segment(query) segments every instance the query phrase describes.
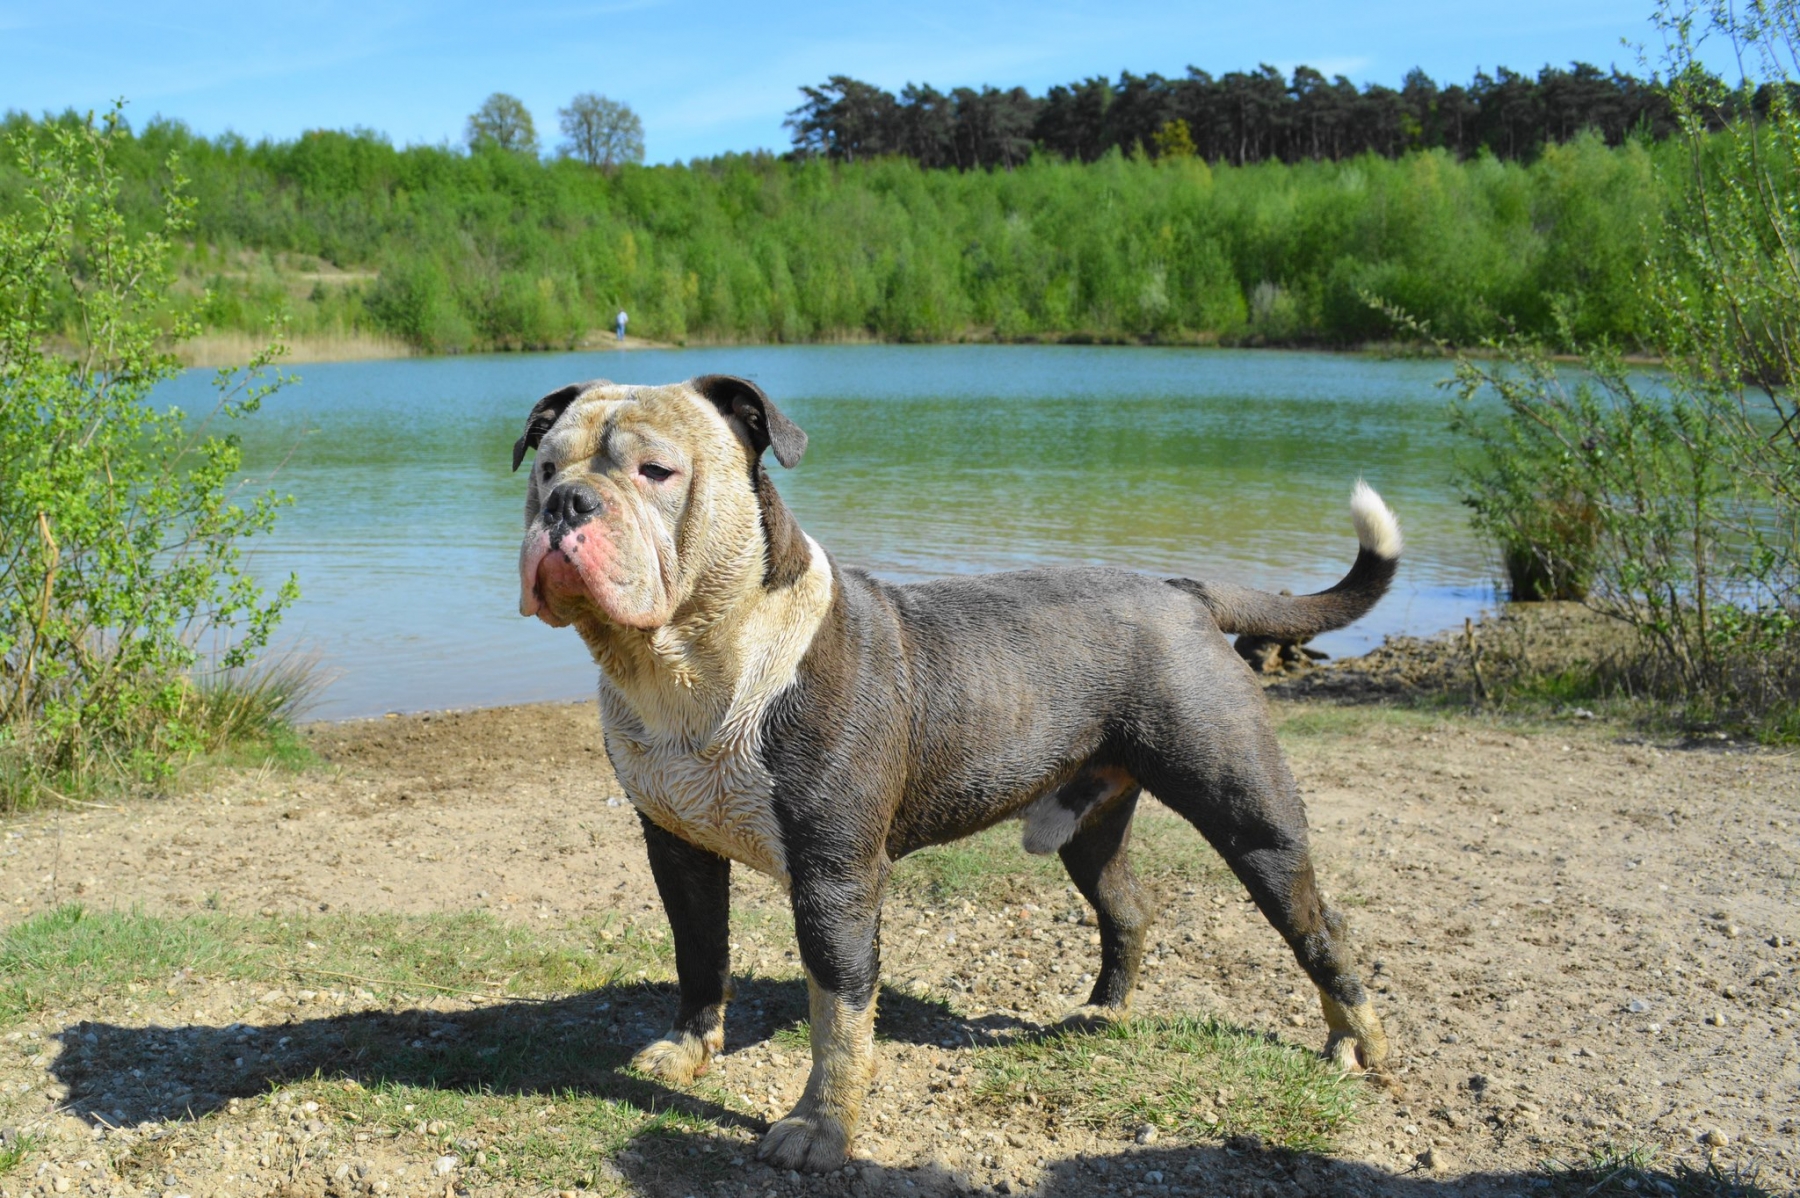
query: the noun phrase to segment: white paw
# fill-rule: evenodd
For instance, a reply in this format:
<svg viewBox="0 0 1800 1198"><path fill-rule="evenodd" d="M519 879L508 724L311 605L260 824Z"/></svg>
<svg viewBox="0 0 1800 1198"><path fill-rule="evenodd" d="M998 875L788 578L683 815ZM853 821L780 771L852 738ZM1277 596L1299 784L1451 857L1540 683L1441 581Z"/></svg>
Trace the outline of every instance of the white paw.
<svg viewBox="0 0 1800 1198"><path fill-rule="evenodd" d="M686 1086L709 1069L712 1053L699 1037L684 1034L660 1038L642 1049L631 1060L632 1068L676 1086Z"/></svg>
<svg viewBox="0 0 1800 1198"><path fill-rule="evenodd" d="M815 1115L791 1115L775 1123L764 1137L759 1148L758 1156L776 1168L815 1173L837 1169L846 1162L849 1138L846 1129L836 1119Z"/></svg>
<svg viewBox="0 0 1800 1198"><path fill-rule="evenodd" d="M1379 1067L1389 1054L1385 1036L1378 1032L1373 1036L1334 1032L1328 1039L1323 1055L1334 1063L1344 1073L1360 1073Z"/></svg>

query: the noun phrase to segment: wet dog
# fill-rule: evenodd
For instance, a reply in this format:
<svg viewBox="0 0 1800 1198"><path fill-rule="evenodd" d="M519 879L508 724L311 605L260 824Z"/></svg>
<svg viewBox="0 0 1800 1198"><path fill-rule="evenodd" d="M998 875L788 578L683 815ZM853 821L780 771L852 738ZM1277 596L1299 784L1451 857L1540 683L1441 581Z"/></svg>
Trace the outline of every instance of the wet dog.
<svg viewBox="0 0 1800 1198"><path fill-rule="evenodd" d="M1320 898L1308 849L1307 820L1255 679L1225 638L1232 633L1301 640L1360 618L1392 583L1402 542L1395 518L1374 492L1359 482L1350 503L1360 549L1347 575L1328 591L1300 597L1104 568L1048 569L893 585L836 563L794 522L764 467L765 451L787 468L800 461L807 438L752 382L717 374L663 387L571 384L537 402L514 449L514 470L533 449L520 568L521 614L576 629L600 669L599 697L607 755L642 821L650 862L673 932L681 1003L671 1031L636 1055L635 1066L675 1084L688 1084L721 1048L727 999L729 872L733 860L770 875L787 888L809 989L813 1067L802 1099L763 1139L760 1155L782 1169L828 1170L844 1162L872 1074L881 902L890 865L907 854L1016 817L1029 852L1058 854L1098 916L1102 961L1088 1004L1097 1017L1124 1010L1133 990L1152 908L1127 861L1128 830L1143 789L1186 818L1224 858L1317 986L1328 1031L1325 1052L1349 1070L1380 1064L1387 1039L1351 963L1341 920Z"/></svg>

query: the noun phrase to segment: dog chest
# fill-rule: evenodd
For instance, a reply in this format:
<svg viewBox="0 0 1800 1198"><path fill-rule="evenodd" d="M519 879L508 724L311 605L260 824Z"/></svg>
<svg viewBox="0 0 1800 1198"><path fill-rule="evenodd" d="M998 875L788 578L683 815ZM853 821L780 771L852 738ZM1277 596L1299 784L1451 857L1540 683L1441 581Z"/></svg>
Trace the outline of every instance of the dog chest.
<svg viewBox="0 0 1800 1198"><path fill-rule="evenodd" d="M787 873L779 826L772 809L772 782L752 743L714 741L698 748L678 743L645 742L608 728L607 745L619 781L634 805L660 827L702 848L784 881Z"/></svg>

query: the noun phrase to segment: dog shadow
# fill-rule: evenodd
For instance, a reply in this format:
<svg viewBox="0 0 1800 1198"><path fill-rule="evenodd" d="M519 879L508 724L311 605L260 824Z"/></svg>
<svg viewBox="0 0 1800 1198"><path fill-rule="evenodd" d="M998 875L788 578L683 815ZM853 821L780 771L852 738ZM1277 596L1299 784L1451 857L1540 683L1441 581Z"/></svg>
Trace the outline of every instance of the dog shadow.
<svg viewBox="0 0 1800 1198"><path fill-rule="evenodd" d="M768 1124L698 1094L674 1089L625 1068L635 1050L666 1029L678 1002L672 984L617 985L555 1000L498 1002L451 1011L423 1008L360 1011L220 1026L132 1026L85 1020L51 1035L62 1047L50 1071L68 1090L62 1109L98 1128L197 1119L282 1084L315 1077L488 1094L600 1097L648 1112L680 1112L735 1131L760 1134ZM1249 1136L1188 1146L1123 1146L1112 1152L1048 1158L1035 1188L937 1165L895 1170L857 1159L852 1170L820 1181L821 1193L937 1195L995 1193L1052 1198L1088 1198L1096 1193L1274 1195L1391 1195L1420 1198L1467 1194L1555 1195L1690 1192L1694 1177L1636 1170L1608 1181L1580 1174L1482 1173L1442 1180L1423 1170L1396 1174L1362 1163L1267 1147ZM792 1179L745 1158L743 1140L677 1124L662 1124L646 1141L618 1155L616 1165L634 1194L679 1196L694 1193L698 1173L763 1192L773 1184L791 1190ZM965 1019L946 1005L884 988L876 1035L895 1043L936 1046L989 1044L1048 1036L1055 1028L1003 1015ZM805 984L800 979L741 979L728 1022L728 1052L772 1040L804 1052ZM1752 1186L1708 1189L1707 1194L1762 1193Z"/></svg>
<svg viewBox="0 0 1800 1198"><path fill-rule="evenodd" d="M676 1109L726 1125L762 1130L765 1123L625 1069L635 1051L668 1029L678 1003L673 984L638 983L612 986L554 1000L497 1002L448 1011L425 1008L366 1010L306 1017L302 1007L276 1019L223 1025L139 1026L84 1020L51 1035L61 1047L50 1074L67 1088L64 1110L92 1125L113 1127L205 1117L230 1102L267 1093L271 1086L316 1076L356 1081L365 1086L398 1085L499 1094L580 1094L617 1100L648 1111ZM945 1005L884 987L878 1007L877 1038L903 1043L940 1046L986 1044L1039 1030L1034 1024L1001 1016L967 1019ZM727 1052L775 1039L804 1052L808 996L801 979L740 978L727 1021Z"/></svg>

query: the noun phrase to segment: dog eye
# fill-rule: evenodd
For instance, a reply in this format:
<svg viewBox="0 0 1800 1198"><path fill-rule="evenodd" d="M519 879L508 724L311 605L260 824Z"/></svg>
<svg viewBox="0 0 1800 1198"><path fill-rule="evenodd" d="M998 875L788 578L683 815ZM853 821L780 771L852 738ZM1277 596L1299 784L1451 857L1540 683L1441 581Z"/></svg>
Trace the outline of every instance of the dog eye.
<svg viewBox="0 0 1800 1198"><path fill-rule="evenodd" d="M647 462L640 465L638 474L653 482L661 482L666 480L674 474L673 470L654 463Z"/></svg>
<svg viewBox="0 0 1800 1198"><path fill-rule="evenodd" d="M555 473L554 466L549 463L545 463L540 466L541 477L547 481L553 477Z"/></svg>

